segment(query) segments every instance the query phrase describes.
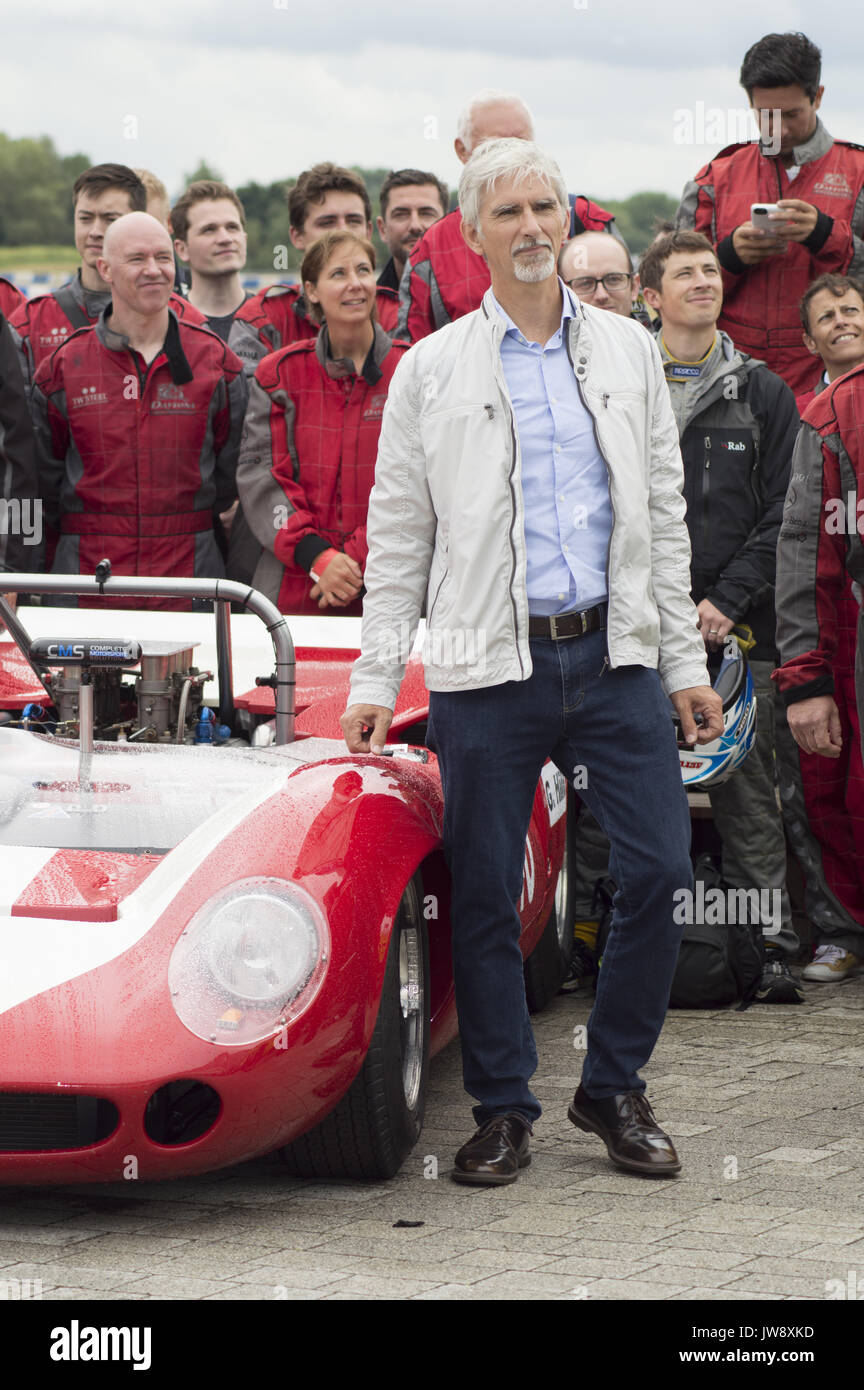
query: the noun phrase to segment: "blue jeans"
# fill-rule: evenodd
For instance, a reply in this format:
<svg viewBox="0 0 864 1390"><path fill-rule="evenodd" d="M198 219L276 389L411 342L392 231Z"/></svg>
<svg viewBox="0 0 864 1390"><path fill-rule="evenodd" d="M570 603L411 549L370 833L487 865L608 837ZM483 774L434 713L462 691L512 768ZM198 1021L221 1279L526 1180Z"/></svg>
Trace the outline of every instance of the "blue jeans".
<svg viewBox="0 0 864 1390"><path fill-rule="evenodd" d="M602 631L570 640L530 639L533 673L528 680L467 691L430 693L429 744L439 756L444 794L444 847L452 878L453 963L466 1089L478 1102L473 1111L478 1125L497 1113L514 1109L533 1122L542 1111L529 1086L538 1059L525 998L517 904L521 892L525 840L541 766L549 756L570 780L581 766L579 793L611 841L610 871L619 887L589 1026L581 1081L589 1097L600 1098L645 1088L637 1070L648 1061L662 1027L683 929L673 922L673 892L692 888L689 816L668 702L656 671L634 665L610 669L606 662L606 634Z"/></svg>

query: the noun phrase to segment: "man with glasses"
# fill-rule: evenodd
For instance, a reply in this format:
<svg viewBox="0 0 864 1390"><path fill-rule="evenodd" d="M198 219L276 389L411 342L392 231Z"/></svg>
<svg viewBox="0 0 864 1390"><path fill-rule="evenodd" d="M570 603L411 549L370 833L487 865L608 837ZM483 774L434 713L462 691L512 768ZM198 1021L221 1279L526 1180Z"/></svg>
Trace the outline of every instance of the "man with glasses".
<svg viewBox="0 0 864 1390"><path fill-rule="evenodd" d="M640 284L638 274L633 271L627 247L616 238L604 233L587 231L566 242L559 256L559 274L579 299L599 309L607 310L626 317L639 317L636 307Z"/></svg>

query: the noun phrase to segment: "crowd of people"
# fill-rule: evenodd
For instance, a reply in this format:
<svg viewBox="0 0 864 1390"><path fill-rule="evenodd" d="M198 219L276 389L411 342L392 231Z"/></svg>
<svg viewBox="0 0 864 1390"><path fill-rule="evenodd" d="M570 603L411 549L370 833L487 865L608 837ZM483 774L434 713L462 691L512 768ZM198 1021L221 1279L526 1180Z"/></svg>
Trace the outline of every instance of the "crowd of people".
<svg viewBox="0 0 864 1390"><path fill-rule="evenodd" d="M366 526L384 410L394 375L414 345L476 311L489 316L490 248L436 173L412 167L391 172L382 186L377 227L390 259L377 268L369 193L358 173L324 161L302 173L288 193L289 240L303 255L299 282L245 292L246 222L238 194L216 179L192 182L171 209L164 186L148 171L101 163L80 175L72 190L78 270L60 289L29 299L0 278L0 458L3 498L41 501L46 529L38 547L7 524L0 531L0 569L90 574L105 555L117 574L230 577L254 583L287 613L361 613L368 553ZM657 348L678 435L691 551L690 589L706 651L717 649L733 633L746 646L759 704L756 746L739 771L710 794L728 884L781 890L782 922L772 934L757 1000L796 1003L804 996L789 967L799 950L786 889L786 835L804 869L816 948L806 979L842 979L864 959L864 785L855 677L862 553L854 503L833 527L824 499L856 495L864 398L864 147L831 137L818 115L823 95L819 49L802 34L767 35L746 53L740 79L760 127L760 139L723 149L687 184L677 213L636 265L610 214L584 193L569 193L558 276L585 311L631 319ZM510 92L482 91L469 102L458 124L454 150L466 170L500 141L534 143L534 122L523 100ZM577 529L566 566L557 565L553 614L591 608L604 558ZM590 939L593 883L609 868L606 837L586 810L579 822L577 920ZM543 524L559 543L566 513L589 495L595 517L611 507L606 483L574 474L573 486L547 501ZM522 381L505 340L498 389L529 436L537 423L520 415ZM611 416L621 407L613 391L593 404ZM427 597L430 612L440 598L446 567Z"/></svg>

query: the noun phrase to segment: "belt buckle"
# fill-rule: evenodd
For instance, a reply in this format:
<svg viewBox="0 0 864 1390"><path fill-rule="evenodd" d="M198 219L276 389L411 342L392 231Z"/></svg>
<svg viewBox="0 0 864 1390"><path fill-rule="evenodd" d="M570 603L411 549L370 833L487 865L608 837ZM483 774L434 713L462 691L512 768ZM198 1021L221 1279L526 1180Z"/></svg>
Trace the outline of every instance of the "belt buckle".
<svg viewBox="0 0 864 1390"><path fill-rule="evenodd" d="M550 626L550 633L552 640L558 640L557 625L557 621L555 616L550 616L549 620Z"/></svg>

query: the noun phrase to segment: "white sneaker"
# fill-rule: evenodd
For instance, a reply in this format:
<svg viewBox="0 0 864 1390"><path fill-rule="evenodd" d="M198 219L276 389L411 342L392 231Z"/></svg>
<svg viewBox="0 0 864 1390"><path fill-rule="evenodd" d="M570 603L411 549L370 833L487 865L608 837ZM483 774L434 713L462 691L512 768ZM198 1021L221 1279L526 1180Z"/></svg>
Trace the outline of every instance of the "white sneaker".
<svg viewBox="0 0 864 1390"><path fill-rule="evenodd" d="M813 961L802 970L802 979L816 981L837 981L852 973L860 963L859 957L841 947L831 944L818 946Z"/></svg>

